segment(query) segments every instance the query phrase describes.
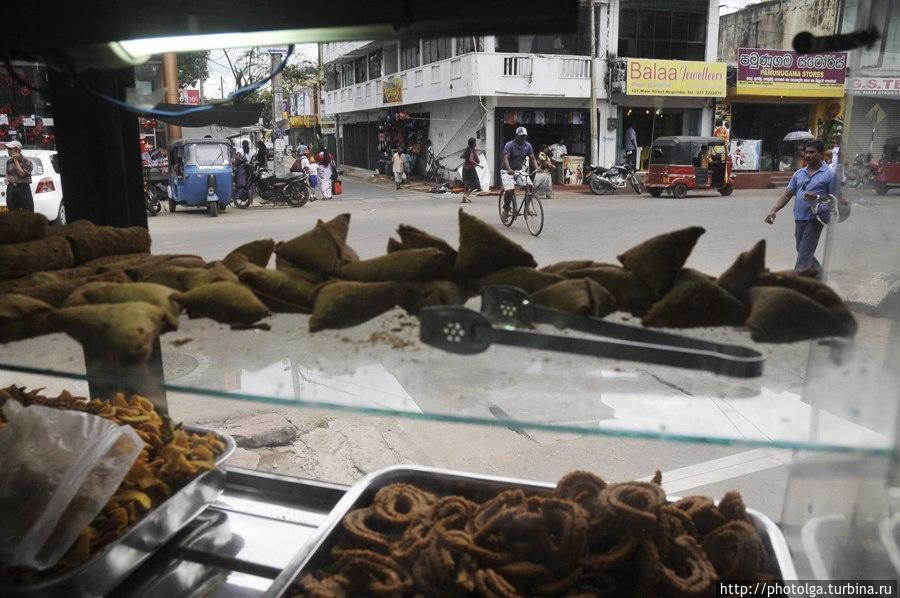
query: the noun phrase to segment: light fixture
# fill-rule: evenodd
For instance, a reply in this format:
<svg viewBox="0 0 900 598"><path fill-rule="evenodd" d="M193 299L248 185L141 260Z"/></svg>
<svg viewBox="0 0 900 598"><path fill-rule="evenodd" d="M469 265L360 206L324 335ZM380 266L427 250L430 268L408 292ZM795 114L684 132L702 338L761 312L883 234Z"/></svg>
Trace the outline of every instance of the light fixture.
<svg viewBox="0 0 900 598"><path fill-rule="evenodd" d="M393 28L385 23L362 26L298 29L268 31L169 36L119 41L107 44L115 55L129 64L139 64L145 62L151 55L169 52L186 52L210 49L220 49L319 42L324 41L350 41L392 35Z"/></svg>

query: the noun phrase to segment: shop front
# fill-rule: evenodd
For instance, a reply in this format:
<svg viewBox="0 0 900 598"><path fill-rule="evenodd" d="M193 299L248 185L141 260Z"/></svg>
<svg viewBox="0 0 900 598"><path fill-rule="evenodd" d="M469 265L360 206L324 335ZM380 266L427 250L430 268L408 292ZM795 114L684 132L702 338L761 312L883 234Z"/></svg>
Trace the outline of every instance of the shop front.
<svg viewBox="0 0 900 598"><path fill-rule="evenodd" d="M398 150L409 156L408 161L413 165L417 164L419 157L423 152L428 135L430 117L428 112L414 112L402 106L378 111L342 115L338 126L340 143L341 161L345 165L372 170L376 170L383 174L389 174L392 151Z"/></svg>
<svg viewBox="0 0 900 598"><path fill-rule="evenodd" d="M528 140L537 152L544 145L550 146L562 139L566 147L568 154L565 164L565 184L581 184L583 179L582 174L584 163L590 163L589 122L589 111L584 109L554 108L535 108L497 107L495 117L496 126L495 143L495 172L499 173L505 143L515 138L515 131L518 126L525 126L528 132Z"/></svg>
<svg viewBox="0 0 900 598"><path fill-rule="evenodd" d="M664 136L691 135L707 135L711 132L712 120L712 98L724 97L726 90L726 64L713 62L646 59L628 58L618 66L625 69L618 86L614 84L611 102L615 105L616 149L614 153L618 162L624 159L626 132L629 127L634 127L637 140L639 160L639 169L646 169L652 139Z"/></svg>
<svg viewBox="0 0 900 598"><path fill-rule="evenodd" d="M738 177L740 187L753 186L767 187L773 181L780 184L786 173L795 171L802 163L802 143L783 141L792 132L807 132L825 143L828 150L840 141L844 123L844 94L847 53L829 53L802 55L787 50L773 49L739 48L734 86L729 86L727 98L717 106L715 129L718 135L729 139L735 170L757 175Z"/></svg>
<svg viewBox="0 0 900 598"><path fill-rule="evenodd" d="M847 87L850 100L847 111L848 115L846 130L844 137L845 159L852 160L856 155L873 160L880 160L885 142L889 137L895 137L900 129L900 77L860 76L849 79Z"/></svg>

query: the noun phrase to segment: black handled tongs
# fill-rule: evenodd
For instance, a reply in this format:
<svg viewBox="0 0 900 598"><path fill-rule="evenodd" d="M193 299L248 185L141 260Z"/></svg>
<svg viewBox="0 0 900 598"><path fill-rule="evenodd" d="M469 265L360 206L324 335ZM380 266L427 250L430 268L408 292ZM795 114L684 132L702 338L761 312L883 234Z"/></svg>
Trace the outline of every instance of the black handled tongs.
<svg viewBox="0 0 900 598"><path fill-rule="evenodd" d="M473 354L485 351L492 343L656 364L711 372L727 376L748 378L761 376L765 358L757 351L741 346L722 344L605 321L598 318L574 314L533 304L527 293L517 287L497 285L481 287L482 304L480 313L460 306L431 307L420 310L420 339L429 345L457 354ZM564 336L523 329L537 323L551 324L557 327L605 337L601 340Z"/></svg>

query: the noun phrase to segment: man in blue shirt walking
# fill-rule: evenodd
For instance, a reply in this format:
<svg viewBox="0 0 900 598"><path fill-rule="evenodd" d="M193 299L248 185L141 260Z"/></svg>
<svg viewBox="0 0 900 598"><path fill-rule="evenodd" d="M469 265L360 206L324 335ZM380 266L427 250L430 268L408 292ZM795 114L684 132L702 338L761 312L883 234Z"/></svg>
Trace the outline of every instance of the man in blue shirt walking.
<svg viewBox="0 0 900 598"><path fill-rule="evenodd" d="M821 275L824 270L814 254L822 231L830 216L826 209L816 215L812 210L816 206L818 196L837 195L839 183L833 171L823 162L824 144L820 141L811 141L806 146L804 153L808 165L796 171L785 189L765 219L766 223L773 224L777 213L794 197L793 211L795 223L795 237L798 256L795 266L796 271L813 268Z"/></svg>

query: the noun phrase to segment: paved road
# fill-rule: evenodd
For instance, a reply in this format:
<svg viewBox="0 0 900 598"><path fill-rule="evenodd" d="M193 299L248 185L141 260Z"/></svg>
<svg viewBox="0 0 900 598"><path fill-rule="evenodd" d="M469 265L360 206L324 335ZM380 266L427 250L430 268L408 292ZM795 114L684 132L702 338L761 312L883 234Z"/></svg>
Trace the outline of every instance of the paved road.
<svg viewBox="0 0 900 598"><path fill-rule="evenodd" d="M645 477L662 468L669 492L705 492L717 495L738 486L752 505L777 518L781 513L791 452L761 447L703 442L660 442L651 435L727 437L750 441L818 439L822 441L879 443L881 438L840 418L817 416L802 399L811 349L805 344L759 347L767 354L766 376L756 380L735 380L680 370L498 347L476 356L453 356L422 345L417 338L417 321L397 310L377 320L349 330L307 334L304 316L283 315L273 319L272 331L230 331L204 320L182 320L180 330L163 338L164 363L170 383L252 395L403 412L405 417L372 417L340 410L172 393L169 400L174 418L224 427L256 426L253 417L269 414L257 428L270 431L272 417L298 431L297 440L285 446L241 451L242 465L347 483L374 469L395 463L414 462L497 474L551 480L574 468L592 469L613 480ZM707 229L687 264L716 275L761 237L768 241L768 265L776 270L793 266L793 225L787 212L771 227L762 222L776 191L739 191L727 199L710 193L678 200L629 195L605 197L564 193L545 203L546 223L540 238L531 237L520 220L504 232L532 252L540 264L579 257L613 262L617 253L654 234L689 225L702 225ZM261 207L227 211L214 220L201 212L163 213L150 222L154 253L190 253L217 260L237 245L259 238L286 240L339 213L352 213L349 242L363 258L384 254L387 239L401 222L418 226L456 243L458 196L425 194L347 179L341 199L311 203L301 209ZM832 280L845 292L880 271L896 274L900 257L876 249L896 234L900 201L890 196L854 206L854 216L834 234ZM60 369L80 368L79 348L63 336L52 336L12 348L21 363L46 365L46 355L52 350ZM886 333L882 322L862 317L857 360L883 361ZM501 228L495 197L478 197L464 209ZM522 428L502 421L506 419L606 431L602 436ZM707 330L696 334L713 341L749 344L744 332ZM9 382L80 390L76 383L18 376ZM422 412L439 418L465 416L493 426L478 426L422 420ZM839 404L829 409L842 418L861 418ZM814 364L825 350L815 349Z"/></svg>

